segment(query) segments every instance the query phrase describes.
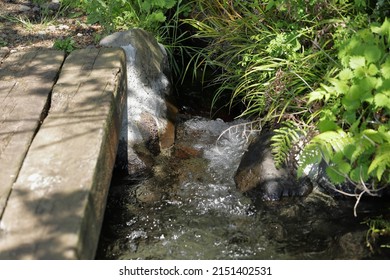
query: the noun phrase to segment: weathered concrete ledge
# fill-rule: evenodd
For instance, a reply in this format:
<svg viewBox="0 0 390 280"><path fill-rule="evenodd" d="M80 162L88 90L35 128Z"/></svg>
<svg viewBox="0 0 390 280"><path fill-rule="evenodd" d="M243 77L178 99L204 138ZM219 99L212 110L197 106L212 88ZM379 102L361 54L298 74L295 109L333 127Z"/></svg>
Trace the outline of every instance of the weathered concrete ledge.
<svg viewBox="0 0 390 280"><path fill-rule="evenodd" d="M122 114L126 98L126 77L125 54L120 48L110 49L85 49L72 52L64 63L58 80L52 91L50 110L32 141L19 172L16 172L10 195L4 194L8 199L0 221L0 259L90 259L94 258L102 223L107 195L117 150ZM33 87L30 93L20 91L12 92L3 86L6 75L1 75L1 96L0 105L3 106L4 100L11 99L18 94L25 96L26 101L22 107L18 107L20 101L16 100L6 108L15 114L0 132L1 139L21 139L16 133L23 134L27 130L14 123L24 121L37 123L46 102L48 94L43 88L52 88L37 81L37 87L42 87L42 92ZM45 52L36 56L32 64L37 63L36 70L50 81L48 72L41 66L50 64L50 58L58 69L62 62L60 54ZM2 144L0 151L0 181L2 185L7 174L3 170L3 166L14 165L15 156L11 150L5 155ZM36 107L34 96L45 95L39 105L40 111L34 113L33 117L20 115L23 107L27 112ZM30 81L29 86L35 84L37 74L33 71L27 71L23 78ZM38 66L39 56L45 57L45 62ZM6 62L11 59L10 66L19 60L8 57ZM9 125L14 125L17 132L9 131ZM37 125L28 132L34 136ZM23 155L19 155L18 162L23 161ZM20 81L18 76L16 84Z"/></svg>

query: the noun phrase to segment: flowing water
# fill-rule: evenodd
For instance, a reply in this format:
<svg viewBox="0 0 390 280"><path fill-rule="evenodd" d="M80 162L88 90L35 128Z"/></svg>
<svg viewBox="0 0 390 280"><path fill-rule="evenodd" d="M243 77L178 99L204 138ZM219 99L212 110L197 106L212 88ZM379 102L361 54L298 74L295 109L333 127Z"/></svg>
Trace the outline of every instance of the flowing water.
<svg viewBox="0 0 390 280"><path fill-rule="evenodd" d="M359 207L358 218L353 218L353 207L356 200L334 200L323 194L315 191L306 198L287 198L277 202L264 202L252 197L248 197L237 191L233 178L242 156L248 145L249 131L247 126L242 123L226 123L221 120L209 120L202 118L192 118L178 124L177 140L174 148L156 157L154 167L154 176L145 178L129 178L123 179L119 176L114 176L109 197L97 258L102 259L354 259L377 258L366 248L365 237L367 227L363 222L367 214L373 211L373 204L363 202ZM387 209L389 204L385 202Z"/></svg>

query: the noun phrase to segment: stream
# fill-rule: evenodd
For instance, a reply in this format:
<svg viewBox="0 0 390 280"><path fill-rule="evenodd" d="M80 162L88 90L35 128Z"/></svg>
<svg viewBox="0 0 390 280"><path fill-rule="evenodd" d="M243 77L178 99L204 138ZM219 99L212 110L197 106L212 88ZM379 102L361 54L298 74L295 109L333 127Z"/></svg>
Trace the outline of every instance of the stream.
<svg viewBox="0 0 390 280"><path fill-rule="evenodd" d="M175 146L154 158L153 176L142 178L128 178L115 173L112 182L96 259L179 259L183 260L194 259L242 259L369 259L388 258L389 256L373 254L366 245L366 233L368 228L364 220L369 216L380 215L382 210L389 211L389 201L375 201L368 199L360 202L357 219L353 215L354 199L341 198L335 199L315 190L309 196L284 198L280 201L268 202L238 192L233 179L241 158L247 147L251 132L243 121L225 122L219 119L211 120L201 117L187 117L178 122Z"/></svg>

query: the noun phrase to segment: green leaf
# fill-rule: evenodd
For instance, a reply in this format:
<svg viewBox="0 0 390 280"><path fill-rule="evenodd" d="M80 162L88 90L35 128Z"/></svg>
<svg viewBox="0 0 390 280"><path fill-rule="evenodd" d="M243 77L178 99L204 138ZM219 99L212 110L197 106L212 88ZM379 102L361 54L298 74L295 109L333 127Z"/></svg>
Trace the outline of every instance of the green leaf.
<svg viewBox="0 0 390 280"><path fill-rule="evenodd" d="M380 27L376 27L376 26L371 27L372 32L383 36L387 36L387 43L390 44L390 21L387 17Z"/></svg>
<svg viewBox="0 0 390 280"><path fill-rule="evenodd" d="M362 77L363 79L366 75L366 67L357 67L354 71L354 76L361 79Z"/></svg>
<svg viewBox="0 0 390 280"><path fill-rule="evenodd" d="M340 184L344 182L346 178L346 176L337 172L336 168L333 166L329 166L326 168L326 172L331 181L336 184Z"/></svg>
<svg viewBox="0 0 390 280"><path fill-rule="evenodd" d="M346 81L341 80L337 79L329 79L329 82L333 85L335 90L340 94L346 94L349 89L349 87Z"/></svg>
<svg viewBox="0 0 390 280"><path fill-rule="evenodd" d="M141 10L147 13L148 13L152 10L151 9L152 6L150 1L143 1L140 6Z"/></svg>
<svg viewBox="0 0 390 280"><path fill-rule="evenodd" d="M370 76L375 76L379 71L379 70L375 64L370 64L370 65L367 72Z"/></svg>
<svg viewBox="0 0 390 280"><path fill-rule="evenodd" d="M352 144L348 144L344 149L344 154L346 158L350 161L352 161L352 157L354 152L356 148L353 142Z"/></svg>
<svg viewBox="0 0 390 280"><path fill-rule="evenodd" d="M382 76L386 79L390 79L390 55L388 58L387 56L386 62L381 65L381 69L380 69Z"/></svg>
<svg viewBox="0 0 390 280"><path fill-rule="evenodd" d="M367 47L366 45L364 52L364 56L366 59L368 63L375 63L379 61L383 54L381 49L378 46L374 45L368 45Z"/></svg>
<svg viewBox="0 0 390 280"><path fill-rule="evenodd" d="M359 67L364 67L366 63L366 60L364 56L351 56L349 62L349 66L353 69L357 69Z"/></svg>
<svg viewBox="0 0 390 280"><path fill-rule="evenodd" d="M337 124L333 121L329 119L326 119L319 121L318 126L320 132L322 133L328 131L332 131L338 129L338 128Z"/></svg>
<svg viewBox="0 0 390 280"><path fill-rule="evenodd" d="M344 96L344 98L342 100L342 104L345 109L345 110L350 111L356 110L360 107L360 103L361 104L359 99L352 99L347 97L349 96Z"/></svg>
<svg viewBox="0 0 390 280"><path fill-rule="evenodd" d="M354 76L354 75L351 69L347 68L346 68L341 71L340 72L338 75L339 79L344 81L352 79Z"/></svg>
<svg viewBox="0 0 390 280"><path fill-rule="evenodd" d="M314 91L310 93L309 94L309 98L308 102L309 104L315 101L319 101L324 99L327 94L327 92L321 89Z"/></svg>
<svg viewBox="0 0 390 280"><path fill-rule="evenodd" d="M352 154L351 159L352 162L354 162L360 158L365 154L371 155L375 150L375 143L374 143L369 139L365 138L361 135L357 135L354 139L355 150Z"/></svg>
<svg viewBox="0 0 390 280"><path fill-rule="evenodd" d="M360 165L353 169L350 173L350 179L355 182L357 183L362 181L365 182L369 179L368 170L368 166L365 164L361 165Z"/></svg>
<svg viewBox="0 0 390 280"><path fill-rule="evenodd" d="M371 129L367 129L363 131L362 134L363 135L372 141L378 144L382 144L384 140L383 134L377 131L378 130Z"/></svg>
<svg viewBox="0 0 390 280"><path fill-rule="evenodd" d="M390 90L386 90L388 91L383 91L376 94L374 97L375 108L386 108L390 110Z"/></svg>
<svg viewBox="0 0 390 280"><path fill-rule="evenodd" d="M370 165L368 171L368 173L373 175L376 176L379 181L381 181L383 173L390 168L390 143L386 143L379 146L376 152L376 155L374 159ZM376 170L376 174L374 174L375 169Z"/></svg>
<svg viewBox="0 0 390 280"><path fill-rule="evenodd" d="M356 120L356 112L353 110L348 110L343 113L343 120L344 120L349 124L351 124L355 122Z"/></svg>

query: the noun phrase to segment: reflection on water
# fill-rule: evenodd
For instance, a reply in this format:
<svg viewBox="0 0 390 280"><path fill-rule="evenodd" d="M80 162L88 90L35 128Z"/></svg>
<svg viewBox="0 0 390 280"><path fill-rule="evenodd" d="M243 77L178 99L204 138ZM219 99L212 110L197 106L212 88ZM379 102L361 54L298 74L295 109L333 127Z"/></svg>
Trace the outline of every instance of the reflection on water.
<svg viewBox="0 0 390 280"><path fill-rule="evenodd" d="M110 259L336 259L370 258L370 253L366 248L364 241L366 227L360 220L353 218L353 201L331 206L325 198L317 199L317 194L313 193L310 198L289 198L279 202L264 202L244 196L236 190L233 178L241 157L248 145L248 132L245 125L238 123L225 123L220 120L210 120L195 118L179 124L175 149L192 150L191 157L176 157L173 150L171 156L161 155L156 158L154 177L138 181L122 181L117 177L112 184L97 258Z"/></svg>

